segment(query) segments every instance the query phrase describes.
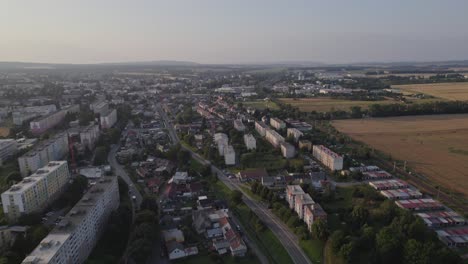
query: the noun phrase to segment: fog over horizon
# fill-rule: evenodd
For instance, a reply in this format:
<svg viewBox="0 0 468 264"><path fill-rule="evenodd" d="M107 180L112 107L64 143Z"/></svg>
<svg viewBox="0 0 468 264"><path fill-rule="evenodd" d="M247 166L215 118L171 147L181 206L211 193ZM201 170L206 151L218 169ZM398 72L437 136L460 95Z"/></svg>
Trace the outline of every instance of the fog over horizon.
<svg viewBox="0 0 468 264"><path fill-rule="evenodd" d="M468 1L456 0L441 1L429 0L402 1L309 1L305 0L285 1L276 0L238 1L218 1L214 0L192 1L152 1L148 0L130 1L96 1L86 0L73 2L56 0L30 1L21 0L17 1L0 0L0 61L42 62L47 63L103 63L168 60L215 64L268 63L298 61L307 61L327 63L427 61L468 60L468 17L464 14L468 7Z"/></svg>

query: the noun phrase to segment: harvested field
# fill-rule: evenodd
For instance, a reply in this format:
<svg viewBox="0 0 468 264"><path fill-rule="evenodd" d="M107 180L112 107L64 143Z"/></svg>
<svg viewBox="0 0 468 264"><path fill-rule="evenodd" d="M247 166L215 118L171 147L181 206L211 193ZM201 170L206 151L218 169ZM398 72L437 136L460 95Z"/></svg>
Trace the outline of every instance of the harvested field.
<svg viewBox="0 0 468 264"><path fill-rule="evenodd" d="M243 105L246 107L252 107L259 110L263 110L267 108L272 109L270 110L275 110L279 109L278 105L274 102L270 101L258 100L254 101L249 101L243 102Z"/></svg>
<svg viewBox="0 0 468 264"><path fill-rule="evenodd" d="M292 105L294 107L298 107L300 111L307 112L317 111L318 112L328 112L332 110L339 110L348 111L353 106L359 106L364 109L368 108L371 104L386 104L396 103L398 102L389 100L379 101L364 101L350 100L346 100L327 98L303 98L299 99L287 98L282 98L279 100L283 103Z"/></svg>
<svg viewBox="0 0 468 264"><path fill-rule="evenodd" d="M435 183L468 196L468 114L456 115L416 116L354 120L344 120L334 121L333 125L340 131L347 134L357 141L363 142L376 149L391 155L393 159L407 161L409 168L427 177Z"/></svg>
<svg viewBox="0 0 468 264"><path fill-rule="evenodd" d="M404 92L411 93L421 93L444 99L453 100L468 100L468 82L458 82L454 83L438 83L432 84L398 85L393 85L392 88L400 89Z"/></svg>

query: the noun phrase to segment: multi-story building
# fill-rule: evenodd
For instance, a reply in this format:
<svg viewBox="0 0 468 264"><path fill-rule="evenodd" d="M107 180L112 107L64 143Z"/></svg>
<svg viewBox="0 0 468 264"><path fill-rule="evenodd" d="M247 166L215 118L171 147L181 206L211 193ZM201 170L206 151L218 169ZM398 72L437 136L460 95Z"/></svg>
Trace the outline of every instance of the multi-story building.
<svg viewBox="0 0 468 264"><path fill-rule="evenodd" d="M266 140L276 148L280 147L280 143L285 141L284 137L283 137L278 133L275 131L271 129L267 129L265 135Z"/></svg>
<svg viewBox="0 0 468 264"><path fill-rule="evenodd" d="M43 133L52 128L61 122L65 117L67 113L74 113L79 111L79 105L73 105L68 107L67 107L42 117L40 117L30 122L30 128L32 133L35 134L39 134Z"/></svg>
<svg viewBox="0 0 468 264"><path fill-rule="evenodd" d="M12 139L0 139L0 167L3 163L3 162L17 153L18 149L16 140Z"/></svg>
<svg viewBox="0 0 468 264"><path fill-rule="evenodd" d="M236 154L234 149L233 146L229 145L224 149L225 166L226 165L235 165L236 163Z"/></svg>
<svg viewBox="0 0 468 264"><path fill-rule="evenodd" d="M256 140L252 134L245 134L244 137L244 142L246 146L247 149L250 150L256 149Z"/></svg>
<svg viewBox="0 0 468 264"><path fill-rule="evenodd" d="M276 118L270 118L270 125L276 129L277 129L277 130L286 128L286 123L280 119Z"/></svg>
<svg viewBox="0 0 468 264"><path fill-rule="evenodd" d="M291 209L295 208L296 201L296 197L299 195L301 195L305 194L305 193L300 186L301 185L288 185L286 189L286 198L290 208Z"/></svg>
<svg viewBox="0 0 468 264"><path fill-rule="evenodd" d="M117 121L117 113L116 109L109 109L106 111L101 113L100 120L101 128L104 129L111 128Z"/></svg>
<svg viewBox="0 0 468 264"><path fill-rule="evenodd" d="M91 124L80 131L80 141L83 146L86 147L91 150L95 148L94 147L98 139L100 134L100 130L98 125L92 124Z"/></svg>
<svg viewBox="0 0 468 264"><path fill-rule="evenodd" d="M243 120L237 119L233 121L233 125L236 130L241 132L245 130L246 128L242 121Z"/></svg>
<svg viewBox="0 0 468 264"><path fill-rule="evenodd" d="M218 151L220 156L224 156L224 149L227 148L228 144L228 137L226 134L222 133L216 133L214 136L214 141L217 145Z"/></svg>
<svg viewBox="0 0 468 264"><path fill-rule="evenodd" d="M311 197L309 194L300 194L295 197L295 208L294 206L295 211L298 215L300 219L303 219L304 217L304 209L307 205L311 205L315 204L315 202Z"/></svg>
<svg viewBox="0 0 468 264"><path fill-rule="evenodd" d="M343 157L340 155L334 152L322 145L314 145L313 148L313 156L323 164L333 171L338 170L342 170L343 168Z"/></svg>
<svg viewBox="0 0 468 264"><path fill-rule="evenodd" d="M98 101L100 102L97 102L90 104L90 108L95 114L99 114L107 112L109 110L109 106L107 102L102 101Z"/></svg>
<svg viewBox="0 0 468 264"><path fill-rule="evenodd" d="M309 151L313 150L312 149L312 142L308 140L299 140L299 149L305 149Z"/></svg>
<svg viewBox="0 0 468 264"><path fill-rule="evenodd" d="M301 136L303 136L303 133L299 130L295 128L288 128L287 131L287 137L293 137L296 142L298 142Z"/></svg>
<svg viewBox="0 0 468 264"><path fill-rule="evenodd" d="M23 122L24 122L38 116L47 115L56 111L56 106L52 104L53 105L33 106L25 107L18 111L14 111L12 114L14 124L19 126L23 124Z"/></svg>
<svg viewBox="0 0 468 264"><path fill-rule="evenodd" d="M319 219L321 219L325 221L327 221L327 214L319 204L315 203L316 204L310 204L304 207L304 219L303 219L307 226L309 231L312 231L312 226L315 221Z"/></svg>
<svg viewBox="0 0 468 264"><path fill-rule="evenodd" d="M21 175L24 177L34 172L38 169L46 165L50 161L62 159L69 151L68 144L68 138L67 133L60 133L43 142L42 142L37 145L31 150L25 154L18 158L18 161Z"/></svg>
<svg viewBox="0 0 468 264"><path fill-rule="evenodd" d="M1 194L4 213L12 220L16 219L21 215L39 211L45 208L45 206L54 200L62 190L69 180L70 176L68 170L67 161L54 161L43 167L30 176L25 178L20 182L14 185L8 190Z"/></svg>
<svg viewBox="0 0 468 264"><path fill-rule="evenodd" d="M281 142L280 145L281 152L284 158L288 158L286 159L293 158L296 154L296 152L295 147L287 142Z"/></svg>
<svg viewBox="0 0 468 264"><path fill-rule="evenodd" d="M255 124L255 128L258 133L263 137L266 135L266 130L268 129L267 125L263 122L259 121L256 121Z"/></svg>
<svg viewBox="0 0 468 264"><path fill-rule="evenodd" d="M119 204L119 195L117 177L108 176L100 180L87 191L82 198L58 224L25 259L22 264L40 264L83 263L88 257L102 234L111 212L117 208Z"/></svg>

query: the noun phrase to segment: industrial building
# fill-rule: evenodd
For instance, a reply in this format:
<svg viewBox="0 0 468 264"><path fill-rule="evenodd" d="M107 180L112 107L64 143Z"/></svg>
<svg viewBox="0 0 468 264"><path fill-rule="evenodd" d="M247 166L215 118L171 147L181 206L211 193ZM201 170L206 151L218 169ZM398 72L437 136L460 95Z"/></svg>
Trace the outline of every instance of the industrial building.
<svg viewBox="0 0 468 264"><path fill-rule="evenodd" d="M425 199L420 199L402 200L396 201L396 205L401 208L406 209L412 211L425 211L436 210L440 210L444 209L444 206L439 202L431 198L427 198Z"/></svg>
<svg viewBox="0 0 468 264"><path fill-rule="evenodd" d="M461 247L468 246L468 227L463 227L450 229L438 230L436 232L440 240L448 246L453 247Z"/></svg>
<svg viewBox="0 0 468 264"><path fill-rule="evenodd" d="M374 180L378 180L389 179L393 177L391 174L383 170L378 170L380 171L366 171L362 173L363 175L362 179L365 180L370 180L370 181Z"/></svg>
<svg viewBox="0 0 468 264"><path fill-rule="evenodd" d="M430 212L418 213L417 216L419 216L425 223L428 227L435 228L446 227L451 226L462 225L466 225L467 223L466 219L454 211L448 210L450 211L440 211Z"/></svg>
<svg viewBox="0 0 468 264"><path fill-rule="evenodd" d="M418 199L423 197L422 193L415 189L411 188L401 188L399 189L383 190L379 192L385 197L392 200L397 200L414 199Z"/></svg>
<svg viewBox="0 0 468 264"><path fill-rule="evenodd" d="M398 179L391 179L389 180L385 180L369 182L369 185L375 189L380 191L381 190L390 190L395 189L408 188L409 186L410 185L406 182L402 180Z"/></svg>

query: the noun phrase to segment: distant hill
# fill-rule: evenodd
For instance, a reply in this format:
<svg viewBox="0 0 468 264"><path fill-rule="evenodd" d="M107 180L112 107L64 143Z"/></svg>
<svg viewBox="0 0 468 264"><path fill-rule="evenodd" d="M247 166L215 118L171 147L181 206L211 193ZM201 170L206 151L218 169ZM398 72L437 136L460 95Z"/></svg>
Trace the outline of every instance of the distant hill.
<svg viewBox="0 0 468 264"><path fill-rule="evenodd" d="M92 66L128 66L197 66L201 65L195 62L185 61L178 61L163 60L159 61L135 62L125 62L107 63L85 64L75 64L45 63L23 62L0 62L0 69L45 69L66 68L70 68Z"/></svg>

